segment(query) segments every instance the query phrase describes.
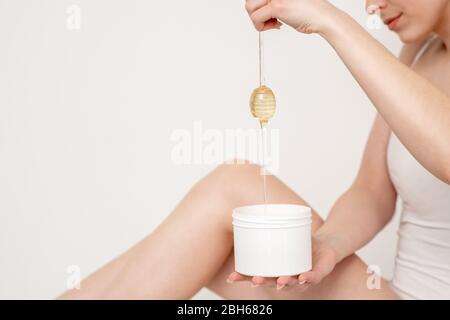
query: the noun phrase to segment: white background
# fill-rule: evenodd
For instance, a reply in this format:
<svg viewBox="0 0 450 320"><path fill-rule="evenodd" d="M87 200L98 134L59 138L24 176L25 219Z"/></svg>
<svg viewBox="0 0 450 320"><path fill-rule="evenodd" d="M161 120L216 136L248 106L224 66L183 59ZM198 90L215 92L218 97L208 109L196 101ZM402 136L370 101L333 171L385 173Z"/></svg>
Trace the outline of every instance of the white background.
<svg viewBox="0 0 450 320"><path fill-rule="evenodd" d="M215 166L203 165L175 166L171 160L171 132L182 127L192 131L194 120L201 120L204 128L256 128L257 124L248 111L248 97L257 83L257 34L245 13L243 0L152 1L136 0L86 0L82 1L44 0L0 0L0 298L52 298L65 290L68 265L79 265L84 277L154 230L195 182ZM306 200L324 217L338 196L349 186L356 174L375 110L330 46L318 36L306 36L284 27L280 30L266 33L266 67L268 84L276 92L279 108L271 126L280 130L280 177ZM360 253L366 262L380 266L385 277L391 276L395 252L398 218ZM332 1L365 26L364 1ZM81 30L68 30L66 9L71 3L81 7ZM369 31L396 54L401 45L394 35L383 29ZM205 290L196 297L215 298L213 294Z"/></svg>

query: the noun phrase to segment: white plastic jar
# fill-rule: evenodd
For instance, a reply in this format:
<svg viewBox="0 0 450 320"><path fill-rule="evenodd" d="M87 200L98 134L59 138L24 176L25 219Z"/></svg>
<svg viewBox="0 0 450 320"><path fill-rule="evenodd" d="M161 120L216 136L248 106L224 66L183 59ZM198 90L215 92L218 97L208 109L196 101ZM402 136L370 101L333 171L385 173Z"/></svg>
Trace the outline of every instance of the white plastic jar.
<svg viewBox="0 0 450 320"><path fill-rule="evenodd" d="M235 259L235 270L244 275L252 276L273 277L297 275L310 270L312 266L311 247L311 209L305 206L286 204L268 204L241 207L233 210L234 253Z"/></svg>

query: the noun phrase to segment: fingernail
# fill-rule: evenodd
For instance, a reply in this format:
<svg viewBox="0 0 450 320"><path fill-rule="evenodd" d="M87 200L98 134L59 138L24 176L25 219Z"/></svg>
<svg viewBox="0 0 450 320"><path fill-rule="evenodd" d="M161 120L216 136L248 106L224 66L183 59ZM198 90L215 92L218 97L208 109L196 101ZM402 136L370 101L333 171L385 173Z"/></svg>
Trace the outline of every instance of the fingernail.
<svg viewBox="0 0 450 320"><path fill-rule="evenodd" d="M234 281L228 278L226 280L227 283L232 284L234 283Z"/></svg>
<svg viewBox="0 0 450 320"><path fill-rule="evenodd" d="M277 290L281 290L287 285L283 284L284 285L277 284Z"/></svg>
<svg viewBox="0 0 450 320"><path fill-rule="evenodd" d="M306 280L302 280L301 282L300 280L298 284L301 285L302 285L306 283Z"/></svg>
<svg viewBox="0 0 450 320"><path fill-rule="evenodd" d="M251 283L251 287L254 288L261 286L259 285L261 284L257 284Z"/></svg>

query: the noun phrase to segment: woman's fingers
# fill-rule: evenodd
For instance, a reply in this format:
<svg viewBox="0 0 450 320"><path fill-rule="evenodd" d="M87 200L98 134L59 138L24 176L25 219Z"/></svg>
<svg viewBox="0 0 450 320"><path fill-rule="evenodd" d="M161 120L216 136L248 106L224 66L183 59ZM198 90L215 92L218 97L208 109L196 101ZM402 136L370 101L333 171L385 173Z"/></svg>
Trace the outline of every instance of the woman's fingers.
<svg viewBox="0 0 450 320"><path fill-rule="evenodd" d="M231 283L236 282L247 281L251 282L252 286L256 287L259 286L264 286L275 287L280 290L288 286L294 286L299 284L299 279L295 276L283 276L278 278L270 277L264 277L256 276L252 277L243 275L237 272L233 272L228 276L227 282Z"/></svg>
<svg viewBox="0 0 450 320"><path fill-rule="evenodd" d="M247 276L245 276L237 272L232 272L229 276L228 275L227 282L233 283L231 282L247 281L251 281L251 277Z"/></svg>
<svg viewBox="0 0 450 320"><path fill-rule="evenodd" d="M280 290L287 286L291 286L296 285L298 284L298 280L297 277L293 276L281 276L283 277L279 277L277 281L277 289Z"/></svg>
<svg viewBox="0 0 450 320"><path fill-rule="evenodd" d="M253 285L257 286L261 285L265 285L267 283L266 278L262 277L254 276L256 277L253 277L251 281Z"/></svg>
<svg viewBox="0 0 450 320"><path fill-rule="evenodd" d="M272 18L271 19L265 22L264 26L262 31L265 31L271 29L280 29L280 28L282 25L282 23L277 20L278 19Z"/></svg>
<svg viewBox="0 0 450 320"><path fill-rule="evenodd" d="M310 271L300 275L298 278L299 283L302 284L306 283L314 285L319 284L323 277L320 272Z"/></svg>
<svg viewBox="0 0 450 320"><path fill-rule="evenodd" d="M253 286L270 286L275 287L277 283L277 278L268 278L256 276L252 277L243 275L237 272L233 272L228 276L227 281L229 283L246 281L250 282Z"/></svg>
<svg viewBox="0 0 450 320"><path fill-rule="evenodd" d="M253 15L258 11L264 8L270 13L272 8L269 4L270 0L246 0L246 9L256 27L260 31L264 31L272 29L279 29L283 24L271 15L274 13L269 14L267 13L265 17L269 17L265 20L259 20L264 19L264 15L262 17L260 11L257 15Z"/></svg>
<svg viewBox="0 0 450 320"><path fill-rule="evenodd" d="M264 6L263 6L250 14L250 17L255 27L258 31L263 31L268 29L265 29L266 23L268 24L267 27L270 28L269 26L274 24L273 20L277 20L273 12L272 7L270 3Z"/></svg>
<svg viewBox="0 0 450 320"><path fill-rule="evenodd" d="M257 286L266 286L275 287L277 282L277 278L271 278L255 276L255 277L252 278L252 285Z"/></svg>
<svg viewBox="0 0 450 320"><path fill-rule="evenodd" d="M255 11L266 5L267 5L270 0L246 0L245 8L249 15L250 15Z"/></svg>

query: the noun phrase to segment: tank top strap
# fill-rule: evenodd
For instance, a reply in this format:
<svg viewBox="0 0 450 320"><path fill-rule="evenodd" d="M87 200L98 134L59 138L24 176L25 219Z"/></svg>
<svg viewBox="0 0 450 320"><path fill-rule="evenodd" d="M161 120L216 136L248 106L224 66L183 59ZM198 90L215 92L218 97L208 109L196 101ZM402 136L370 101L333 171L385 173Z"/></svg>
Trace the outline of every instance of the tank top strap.
<svg viewBox="0 0 450 320"><path fill-rule="evenodd" d="M434 40L437 38L437 34L435 33L432 34L432 35L428 37L428 38L424 43L420 49L417 53L411 65L411 67L414 67L422 57L429 48Z"/></svg>

